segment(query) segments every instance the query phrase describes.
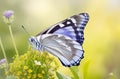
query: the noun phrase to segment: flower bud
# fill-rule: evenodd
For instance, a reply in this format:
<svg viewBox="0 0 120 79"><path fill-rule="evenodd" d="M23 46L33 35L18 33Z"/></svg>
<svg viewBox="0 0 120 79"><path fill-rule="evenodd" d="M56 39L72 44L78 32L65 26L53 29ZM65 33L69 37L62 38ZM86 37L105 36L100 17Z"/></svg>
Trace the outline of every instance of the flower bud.
<svg viewBox="0 0 120 79"><path fill-rule="evenodd" d="M14 11L10 10L6 10L8 11L3 12L3 18L5 23L10 24L13 22L14 18Z"/></svg>

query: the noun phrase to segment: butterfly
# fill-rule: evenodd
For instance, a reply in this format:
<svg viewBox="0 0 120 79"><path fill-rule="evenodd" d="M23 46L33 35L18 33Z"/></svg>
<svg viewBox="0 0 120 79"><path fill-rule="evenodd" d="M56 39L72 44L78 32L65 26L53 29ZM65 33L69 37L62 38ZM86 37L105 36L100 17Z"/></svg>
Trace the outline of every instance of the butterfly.
<svg viewBox="0 0 120 79"><path fill-rule="evenodd" d="M82 46L84 39L84 32L83 32L86 25L89 19L89 17L88 13L79 13L81 14L74 15L69 18L66 19L52 26L46 30L42 32L41 32L35 36L30 37L29 40L29 41L33 48L36 48L34 49L41 51L39 52L44 51L46 51L57 57L59 59L63 66L68 67L74 66L78 66L80 63L81 59L85 58L84 57L84 51Z"/></svg>

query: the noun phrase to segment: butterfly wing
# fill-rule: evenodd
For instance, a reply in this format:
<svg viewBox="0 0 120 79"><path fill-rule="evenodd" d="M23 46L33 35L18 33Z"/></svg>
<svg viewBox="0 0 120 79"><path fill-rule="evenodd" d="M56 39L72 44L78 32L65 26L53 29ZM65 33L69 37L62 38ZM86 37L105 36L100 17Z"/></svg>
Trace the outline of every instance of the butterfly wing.
<svg viewBox="0 0 120 79"><path fill-rule="evenodd" d="M48 52L49 52L55 56L59 58L63 65L66 66L70 67L71 66L75 66L79 65L80 62L83 57L83 50L81 45L77 42L70 38L70 37L59 34L43 34L45 35L40 35L42 36L38 37L38 39L41 38L41 43L43 47L43 50L47 51Z"/></svg>
<svg viewBox="0 0 120 79"><path fill-rule="evenodd" d="M56 24L48 29L41 33L37 34L37 36L45 34L60 34L65 35L71 38L76 41L82 45L84 40L84 35L83 30L84 32L84 27L85 27L89 19L89 15L86 13L79 13L81 14L71 16L71 17L60 22Z"/></svg>
<svg viewBox="0 0 120 79"><path fill-rule="evenodd" d="M79 65L80 62L83 57L84 52L82 48L82 46L84 39L84 34L83 32L86 25L89 19L89 15L86 13L81 13L77 15L75 15L58 23L48 29L43 32L40 33L36 35L38 41L41 42L42 42L43 48L45 50L58 57L63 65L66 66L75 66ZM37 47L39 47L38 45Z"/></svg>

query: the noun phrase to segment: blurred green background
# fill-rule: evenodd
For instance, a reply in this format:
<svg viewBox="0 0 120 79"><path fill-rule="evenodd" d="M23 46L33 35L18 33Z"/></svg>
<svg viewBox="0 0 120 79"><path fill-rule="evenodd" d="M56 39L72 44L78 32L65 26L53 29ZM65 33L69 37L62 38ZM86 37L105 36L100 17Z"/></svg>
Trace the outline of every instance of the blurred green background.
<svg viewBox="0 0 120 79"><path fill-rule="evenodd" d="M15 14L15 20L13 23L12 28L15 40L19 53L22 54L26 51L27 51L28 45L28 38L30 37L21 27L23 24L26 29L31 35L35 35L41 31L60 21L73 15L76 14L80 13L85 12L89 13L90 17L90 19L85 29L85 38L83 46L85 53L84 59L81 62L81 66L80 64L79 68L81 75L81 79L83 74L86 62L90 63L88 67L86 75L86 79L109 79L111 75L115 77L115 79L119 79L120 77L120 57L119 59L120 53L120 0L89 0L39 0L0 0L0 35L8 58L10 63L12 60L12 58L15 54L14 48L11 39L9 32L8 27L3 21L2 15L5 10L13 10ZM68 69L69 68L66 68L61 65L60 71L65 73L65 74L69 75L71 74ZM2 72L4 71L0 69L0 79L2 79L4 75ZM4 58L3 57L3 54L0 47L0 59Z"/></svg>

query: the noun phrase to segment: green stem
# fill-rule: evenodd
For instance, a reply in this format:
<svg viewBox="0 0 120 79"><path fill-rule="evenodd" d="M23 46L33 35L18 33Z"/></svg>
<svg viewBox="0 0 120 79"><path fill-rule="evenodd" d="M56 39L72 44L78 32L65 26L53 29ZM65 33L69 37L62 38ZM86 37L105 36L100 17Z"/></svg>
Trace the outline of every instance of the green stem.
<svg viewBox="0 0 120 79"><path fill-rule="evenodd" d="M6 59L7 67L8 69L8 63L6 54L2 43L1 38L0 39L0 45L5 59Z"/></svg>
<svg viewBox="0 0 120 79"><path fill-rule="evenodd" d="M11 37L15 50L15 51L17 55L18 57L19 55L19 54L14 40L12 32L11 25L8 25Z"/></svg>

